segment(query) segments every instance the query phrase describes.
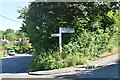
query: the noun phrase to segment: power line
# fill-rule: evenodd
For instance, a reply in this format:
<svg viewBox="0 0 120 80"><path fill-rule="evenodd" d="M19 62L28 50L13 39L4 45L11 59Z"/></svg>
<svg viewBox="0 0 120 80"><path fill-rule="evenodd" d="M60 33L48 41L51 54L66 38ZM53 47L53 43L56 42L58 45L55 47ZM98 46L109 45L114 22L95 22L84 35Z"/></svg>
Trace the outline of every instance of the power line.
<svg viewBox="0 0 120 80"><path fill-rule="evenodd" d="M2 15L0 15L2 17L9 20L16 22L21 23L21 22L11 19Z"/></svg>

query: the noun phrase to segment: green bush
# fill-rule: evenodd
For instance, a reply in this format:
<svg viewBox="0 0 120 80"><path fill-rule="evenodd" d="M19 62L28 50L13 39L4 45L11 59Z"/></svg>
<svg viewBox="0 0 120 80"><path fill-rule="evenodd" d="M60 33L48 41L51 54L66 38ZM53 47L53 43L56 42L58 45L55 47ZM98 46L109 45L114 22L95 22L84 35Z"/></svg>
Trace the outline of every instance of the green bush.
<svg viewBox="0 0 120 80"><path fill-rule="evenodd" d="M0 58L4 57L4 55L5 51L0 51Z"/></svg>
<svg viewBox="0 0 120 80"><path fill-rule="evenodd" d="M22 28L22 31L24 31L30 39L30 41L35 49L35 52L33 60L31 61L30 70L35 71L33 70L38 70L53 69L66 67L73 66L81 64L84 64L89 60L95 57L98 57L103 53L107 51L111 51L112 47L117 46L116 40L117 42L117 36L114 35L118 33L118 24L120 21L120 14L119 16L120 11L117 5L120 5L117 3L108 3L102 4L98 2L99 3L32 3L30 4L28 9L24 9L19 12L21 13L20 17L24 19L24 24ZM52 38L49 34L58 33L59 26L64 27L74 28L76 33L70 34L63 34L62 37L62 41L63 49L62 53L59 53L58 46L58 38Z"/></svg>
<svg viewBox="0 0 120 80"><path fill-rule="evenodd" d="M34 56L33 60L31 60L30 67L30 71L41 70L46 70L55 69L68 67L78 65L87 63L88 59L89 58L80 55L74 54L70 54L65 56L61 54L65 53L63 52L64 53L54 52L56 51L52 52L53 53L49 52L48 55L44 54L45 55Z"/></svg>
<svg viewBox="0 0 120 80"><path fill-rule="evenodd" d="M50 49L47 53L43 53L40 55L39 56L37 55L33 56L35 57L32 61L30 66L30 70L32 71L37 70L41 70L54 69L68 67L78 65L86 64L88 60L95 58L93 57L98 57L103 53L106 51L110 51L116 44L117 46L116 39L117 41L117 36L113 34L115 34L116 33L111 34L111 32L107 32L107 28L106 31L106 32L102 29L100 29L101 26L99 22L96 22L91 24L91 26L94 28L93 26L97 26L95 28L97 27L96 31L92 31L85 28L85 27L78 29L78 32L74 34L73 38L71 38L71 41L67 44L68 45L64 44L62 53L58 52L60 51L55 51ZM80 27L76 21L77 24L74 26L78 26ZM79 20L78 21L79 23Z"/></svg>

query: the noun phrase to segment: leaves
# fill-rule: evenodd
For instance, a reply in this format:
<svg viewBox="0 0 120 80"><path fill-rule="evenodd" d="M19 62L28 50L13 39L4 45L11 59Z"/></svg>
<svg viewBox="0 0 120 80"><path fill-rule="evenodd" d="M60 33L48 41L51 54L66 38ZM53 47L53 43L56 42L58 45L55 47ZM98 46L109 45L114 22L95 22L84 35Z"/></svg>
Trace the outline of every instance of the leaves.
<svg viewBox="0 0 120 80"><path fill-rule="evenodd" d="M33 63L32 69L51 69L64 67L73 66L71 65L81 64L85 63L87 59L92 59L93 57L97 57L104 52L107 51L110 46L111 41L112 41L116 40L116 36L114 36L118 31L117 29L119 25L118 26L119 20L119 6L118 8L119 3L110 3L112 2L106 3L100 2L82 3L76 2L78 3L69 2L71 3L58 3L60 2L54 3L45 3L39 2L41 3L32 3L30 4L28 9L25 9L21 10L21 14L23 19L24 19L24 23L22 27L22 30L27 34L30 39L30 41L35 49L36 51L35 56L35 60L36 58L37 62ZM59 50L58 43L58 38L53 38L50 36L52 33L56 33L60 32L58 31L60 26L63 27L75 28L75 33L71 34L63 34L62 38L63 52L64 53L58 54L58 48ZM65 63L61 63L60 59L61 60L66 60L66 62ZM76 57L77 59L75 64L73 62ZM43 57L39 57L38 59L38 55L45 56ZM58 60L58 55L60 60ZM84 58L80 59L78 59L82 57ZM82 63L79 62L81 61Z"/></svg>

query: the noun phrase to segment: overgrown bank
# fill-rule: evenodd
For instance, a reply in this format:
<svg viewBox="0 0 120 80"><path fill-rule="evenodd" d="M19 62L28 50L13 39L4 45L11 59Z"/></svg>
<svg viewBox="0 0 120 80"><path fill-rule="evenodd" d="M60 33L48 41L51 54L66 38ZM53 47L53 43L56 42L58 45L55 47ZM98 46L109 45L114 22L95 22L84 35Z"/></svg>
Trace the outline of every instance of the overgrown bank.
<svg viewBox="0 0 120 80"><path fill-rule="evenodd" d="M20 17L24 19L24 24L22 28L23 31L27 34L30 39L30 41L35 49L34 57L30 65L30 70L33 71L38 70L53 69L66 67L73 66L81 64L84 64L89 60L95 57L98 57L103 53L107 51L111 51L114 47L118 46L119 41L118 38L118 29L120 22L120 16L119 3L101 3L97 2L99 3L30 3L29 8L21 10L20 13L21 13ZM64 27L70 27L75 29L75 33L73 34L63 34L63 41L62 46L63 44L63 49L62 53L59 53L58 42L58 38L53 38L49 35L53 33L58 33L58 30L59 26Z"/></svg>

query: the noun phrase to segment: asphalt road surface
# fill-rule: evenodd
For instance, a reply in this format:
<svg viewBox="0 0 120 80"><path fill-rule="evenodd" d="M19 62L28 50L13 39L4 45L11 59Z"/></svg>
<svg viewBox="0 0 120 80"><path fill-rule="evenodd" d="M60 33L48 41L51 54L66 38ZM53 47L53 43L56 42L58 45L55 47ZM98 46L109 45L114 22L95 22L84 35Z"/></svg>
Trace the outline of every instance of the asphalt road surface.
<svg viewBox="0 0 120 80"><path fill-rule="evenodd" d="M4 58L2 59L0 59L0 62L2 62L2 64L0 64L0 67L2 67L2 71L0 73L25 73L29 70L28 69L29 62L32 56L31 55L19 54L18 55Z"/></svg>
<svg viewBox="0 0 120 80"><path fill-rule="evenodd" d="M3 60L0 59L0 62L2 61L2 65L0 64L0 68L2 66L2 78L118 78L119 67L118 69L118 63L117 63L110 65L102 67L91 69L78 71L66 73L57 74L47 75L31 75L27 74L28 69L28 65L30 60L32 56L28 55L21 55L17 56L8 58L1 59Z"/></svg>
<svg viewBox="0 0 120 80"><path fill-rule="evenodd" d="M65 74L61 75L56 75L55 78L118 78L119 74L118 73L119 71L118 64L113 64L111 65L99 68L88 70L82 72L80 71L77 72L77 71L74 73Z"/></svg>

